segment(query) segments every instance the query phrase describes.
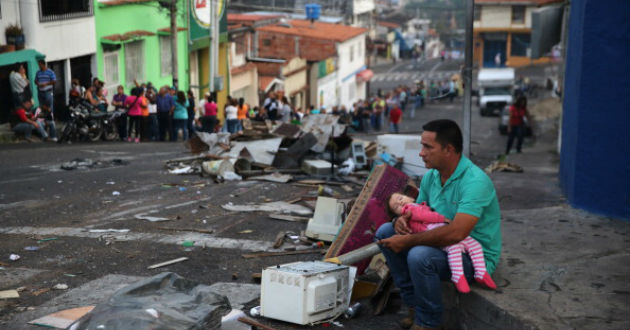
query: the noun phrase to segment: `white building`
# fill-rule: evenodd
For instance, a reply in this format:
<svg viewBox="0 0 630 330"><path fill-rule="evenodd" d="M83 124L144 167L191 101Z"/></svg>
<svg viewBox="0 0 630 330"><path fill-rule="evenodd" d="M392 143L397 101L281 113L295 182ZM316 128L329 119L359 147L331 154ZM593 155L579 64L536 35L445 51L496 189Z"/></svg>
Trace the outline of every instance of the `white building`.
<svg viewBox="0 0 630 330"><path fill-rule="evenodd" d="M366 34L362 34L358 36L338 43L337 44L338 68L337 83L339 90L339 104L344 105L349 108L353 103L359 100L364 100L366 97L366 82L360 78L363 71L369 71L366 66L365 51Z"/></svg>
<svg viewBox="0 0 630 330"><path fill-rule="evenodd" d="M26 49L33 49L44 55L49 66L55 73L57 77L57 83L55 87L55 104L66 104L71 78L79 78L83 84L87 84L91 78L91 73L96 71L96 65L95 58L96 48L95 25L93 11L94 0L70 0L66 1L52 0L31 0L27 1L11 0L0 0L0 28L3 32L9 24L18 24L24 32ZM1 33L0 39L6 44L5 35Z"/></svg>

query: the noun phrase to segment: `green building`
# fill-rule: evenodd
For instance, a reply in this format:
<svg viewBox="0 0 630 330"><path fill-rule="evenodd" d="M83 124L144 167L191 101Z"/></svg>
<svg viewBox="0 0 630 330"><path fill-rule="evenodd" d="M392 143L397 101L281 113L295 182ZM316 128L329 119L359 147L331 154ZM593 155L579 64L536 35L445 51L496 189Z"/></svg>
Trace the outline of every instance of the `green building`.
<svg viewBox="0 0 630 330"><path fill-rule="evenodd" d="M123 85L127 94L134 85L134 79L140 83L145 82L152 82L154 86L173 85L170 25L170 14L168 9L164 7L156 0L106 0L95 0L94 11L97 43L96 52L96 58L98 77L105 82L109 95L113 95L118 85ZM178 89L187 90L190 86L188 73L189 67L187 23L187 9L185 0L178 0L177 11L177 27Z"/></svg>

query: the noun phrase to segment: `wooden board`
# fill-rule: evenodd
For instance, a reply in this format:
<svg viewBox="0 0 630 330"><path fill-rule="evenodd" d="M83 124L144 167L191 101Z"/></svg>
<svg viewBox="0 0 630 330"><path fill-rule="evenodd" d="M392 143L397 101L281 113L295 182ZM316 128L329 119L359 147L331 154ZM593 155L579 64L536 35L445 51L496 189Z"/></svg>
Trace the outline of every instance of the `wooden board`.
<svg viewBox="0 0 630 330"><path fill-rule="evenodd" d="M379 165L374 167L361 192L357 198L339 233L328 250L325 258L332 258L362 247L373 242L375 231L384 223L390 220L385 211L385 204L389 196L393 193L399 191L408 191L409 177L402 172L388 165ZM369 259L366 259L354 265L358 268L357 276L362 274L369 264ZM413 189L411 193L413 197ZM417 189L415 193L417 196Z"/></svg>
<svg viewBox="0 0 630 330"><path fill-rule="evenodd" d="M64 310L54 313L45 316L28 322L30 324L38 325L40 326L56 328L65 329L69 326L75 321L92 310L95 306L86 306L82 307Z"/></svg>

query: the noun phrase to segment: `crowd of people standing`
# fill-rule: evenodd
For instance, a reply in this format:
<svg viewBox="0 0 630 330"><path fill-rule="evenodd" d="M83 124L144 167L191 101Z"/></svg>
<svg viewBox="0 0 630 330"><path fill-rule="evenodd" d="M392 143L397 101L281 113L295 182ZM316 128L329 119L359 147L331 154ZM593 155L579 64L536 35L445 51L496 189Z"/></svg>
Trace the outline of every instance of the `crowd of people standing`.
<svg viewBox="0 0 630 330"><path fill-rule="evenodd" d="M142 141L168 141L187 140L196 132L222 132L237 133L244 129L244 119L261 121L270 120L283 122L300 121L306 116L317 114L328 113L340 116L340 122L359 132L381 131L387 125L391 133L398 133L404 112L413 119L416 111L423 107L426 102L438 99L453 99L457 94L454 80L448 80L441 83L418 81L412 87L401 85L386 94L380 90L368 99L355 102L349 106L339 105L330 108L310 106L306 108L294 106L282 92L269 91L261 104L252 106L243 98L228 97L222 110L218 108L216 93L205 93L201 99L197 100L192 90L184 92L173 86L164 85L158 88L150 82L142 83L134 82L135 86L126 93L123 85L118 86L114 95L108 95L104 82L94 77L88 87L83 87L78 79L72 79L69 94L69 106L87 105L94 112L118 111L117 124L119 138L123 141L138 143ZM15 109L13 113L12 130L28 139L34 131L44 140L57 141L53 104L53 88L56 81L55 74L42 59L35 80L40 107L33 109L32 93L23 64L17 64L10 77Z"/></svg>

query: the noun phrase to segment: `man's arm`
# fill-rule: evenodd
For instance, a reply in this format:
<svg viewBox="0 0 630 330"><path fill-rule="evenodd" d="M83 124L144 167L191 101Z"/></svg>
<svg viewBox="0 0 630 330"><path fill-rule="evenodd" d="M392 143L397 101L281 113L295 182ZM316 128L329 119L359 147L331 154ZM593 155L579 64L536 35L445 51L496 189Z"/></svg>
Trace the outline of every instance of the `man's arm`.
<svg viewBox="0 0 630 330"><path fill-rule="evenodd" d="M407 250L415 246L420 245L439 247L451 245L460 241L469 236L471 232L478 220L478 217L463 213L457 213L450 225L439 227L425 232L408 235L397 235L378 241L379 244L392 250L396 253ZM403 219L399 218L398 222Z"/></svg>

